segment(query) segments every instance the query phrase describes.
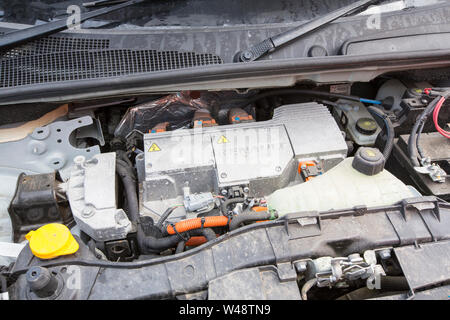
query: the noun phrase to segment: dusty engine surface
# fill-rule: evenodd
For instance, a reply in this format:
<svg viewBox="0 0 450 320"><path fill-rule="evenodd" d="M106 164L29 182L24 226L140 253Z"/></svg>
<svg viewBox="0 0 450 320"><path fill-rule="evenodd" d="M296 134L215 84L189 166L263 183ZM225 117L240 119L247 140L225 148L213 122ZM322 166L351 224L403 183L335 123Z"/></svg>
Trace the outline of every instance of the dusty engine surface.
<svg viewBox="0 0 450 320"><path fill-rule="evenodd" d="M295 181L299 182L299 162L315 161L324 172L335 166L347 156L347 146L338 125L326 107L316 102L281 106L275 110L272 120L265 121L177 130L172 132L150 133L144 135L144 153L139 155L136 160L140 181L141 214L150 216L157 222L160 213L170 207L177 206L181 207L171 215L171 220L194 216L198 213L207 211L214 207L214 195L225 195L229 198L244 196L253 197L263 197Z"/></svg>

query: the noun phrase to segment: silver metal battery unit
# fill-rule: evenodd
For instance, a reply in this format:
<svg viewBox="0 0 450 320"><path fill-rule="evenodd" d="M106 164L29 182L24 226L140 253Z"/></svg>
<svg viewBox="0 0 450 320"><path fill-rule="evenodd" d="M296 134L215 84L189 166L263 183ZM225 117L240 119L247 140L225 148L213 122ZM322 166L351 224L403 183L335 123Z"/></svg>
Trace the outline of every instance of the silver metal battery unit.
<svg viewBox="0 0 450 320"><path fill-rule="evenodd" d="M272 119L268 121L238 124L196 129L183 129L171 132L144 134L145 180L141 182L141 214L149 214L155 219L170 206L183 203L183 187L189 186L191 194L207 192L218 194L221 190L234 186L242 186L248 188L248 195L259 197L264 196L295 181L298 176L298 161L319 160L325 170L332 168L347 156L347 146L336 122L326 107L316 102L283 106L276 109ZM174 219L185 217L186 211L181 207L170 216Z"/></svg>

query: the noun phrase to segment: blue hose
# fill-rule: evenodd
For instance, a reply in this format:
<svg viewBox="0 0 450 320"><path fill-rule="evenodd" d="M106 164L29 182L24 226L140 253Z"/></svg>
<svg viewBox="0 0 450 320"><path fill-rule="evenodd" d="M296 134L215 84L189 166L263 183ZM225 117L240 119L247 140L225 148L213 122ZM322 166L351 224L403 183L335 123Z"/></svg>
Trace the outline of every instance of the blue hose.
<svg viewBox="0 0 450 320"><path fill-rule="evenodd" d="M373 100L369 99L360 98L360 102L369 104L378 105L382 105L382 101L377 100Z"/></svg>

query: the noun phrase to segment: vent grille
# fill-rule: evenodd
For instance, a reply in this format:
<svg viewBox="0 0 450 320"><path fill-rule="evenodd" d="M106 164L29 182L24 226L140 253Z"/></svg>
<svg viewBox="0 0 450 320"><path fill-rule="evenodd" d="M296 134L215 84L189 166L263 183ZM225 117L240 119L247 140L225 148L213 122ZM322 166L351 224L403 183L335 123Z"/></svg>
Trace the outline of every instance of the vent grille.
<svg viewBox="0 0 450 320"><path fill-rule="evenodd" d="M7 51L3 56L4 58L8 58L24 56L44 54L48 53L65 52L85 50L94 50L109 49L109 39L84 39L78 38L56 37L47 37L29 43Z"/></svg>
<svg viewBox="0 0 450 320"><path fill-rule="evenodd" d="M194 52L118 49L109 49L109 40L48 37L6 52L0 58L0 88L6 88L37 84L76 80L98 79L103 78L150 72L172 70L223 63L220 57L212 54L198 54Z"/></svg>

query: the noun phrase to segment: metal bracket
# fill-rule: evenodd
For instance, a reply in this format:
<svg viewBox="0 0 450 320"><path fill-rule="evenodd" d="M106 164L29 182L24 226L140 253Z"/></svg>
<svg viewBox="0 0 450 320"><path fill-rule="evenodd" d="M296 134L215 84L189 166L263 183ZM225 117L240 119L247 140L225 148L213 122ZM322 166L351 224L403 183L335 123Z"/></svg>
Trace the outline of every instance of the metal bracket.
<svg viewBox="0 0 450 320"><path fill-rule="evenodd" d="M67 180L69 176L70 167L74 158L79 155L83 155L88 159L100 153L99 145L86 148L76 148L70 143L76 140L78 128L94 127L93 119L89 116L85 116L72 120L54 122L48 125L36 128L31 134L20 140L0 143L0 154L5 155L0 158L0 177L2 184L0 187L0 220L3 226L5 220L6 226L3 231L0 229L0 239L6 241L10 241L12 233L12 228L10 224L10 218L7 209L16 189L17 179L21 173L31 174L48 173L59 171L60 176L63 180ZM101 131L92 130L92 137L99 141L104 140Z"/></svg>
<svg viewBox="0 0 450 320"><path fill-rule="evenodd" d="M32 133L22 140L2 143L0 145L0 154L9 155L0 158L0 167L6 167L12 170L20 169L27 173L49 173L55 171L59 171L60 175L63 180L67 180L69 176L68 168L72 165L72 161L77 155L82 155L88 158L100 153L100 147L96 146L80 149L73 146L71 142L74 142L75 138L73 134L76 130L90 126L94 124L94 120L90 117L86 116L74 120L54 122L46 126L36 128ZM100 141L103 141L103 136L97 131L90 136Z"/></svg>
<svg viewBox="0 0 450 320"><path fill-rule="evenodd" d="M63 188L66 191L73 216L79 226L84 232L97 241L101 241L120 240L126 238L127 234L132 231L132 225L124 211L116 207L116 153L104 153L97 155L88 161L84 157L80 156L76 157L75 164L72 168L70 178Z"/></svg>
<svg viewBox="0 0 450 320"><path fill-rule="evenodd" d="M445 170L442 169L439 165L435 163L431 163L431 159L428 157L429 158L424 158L421 162L422 166L420 167L414 167L415 171L422 174L427 175L431 178L433 182L441 183L445 183L447 174Z"/></svg>

